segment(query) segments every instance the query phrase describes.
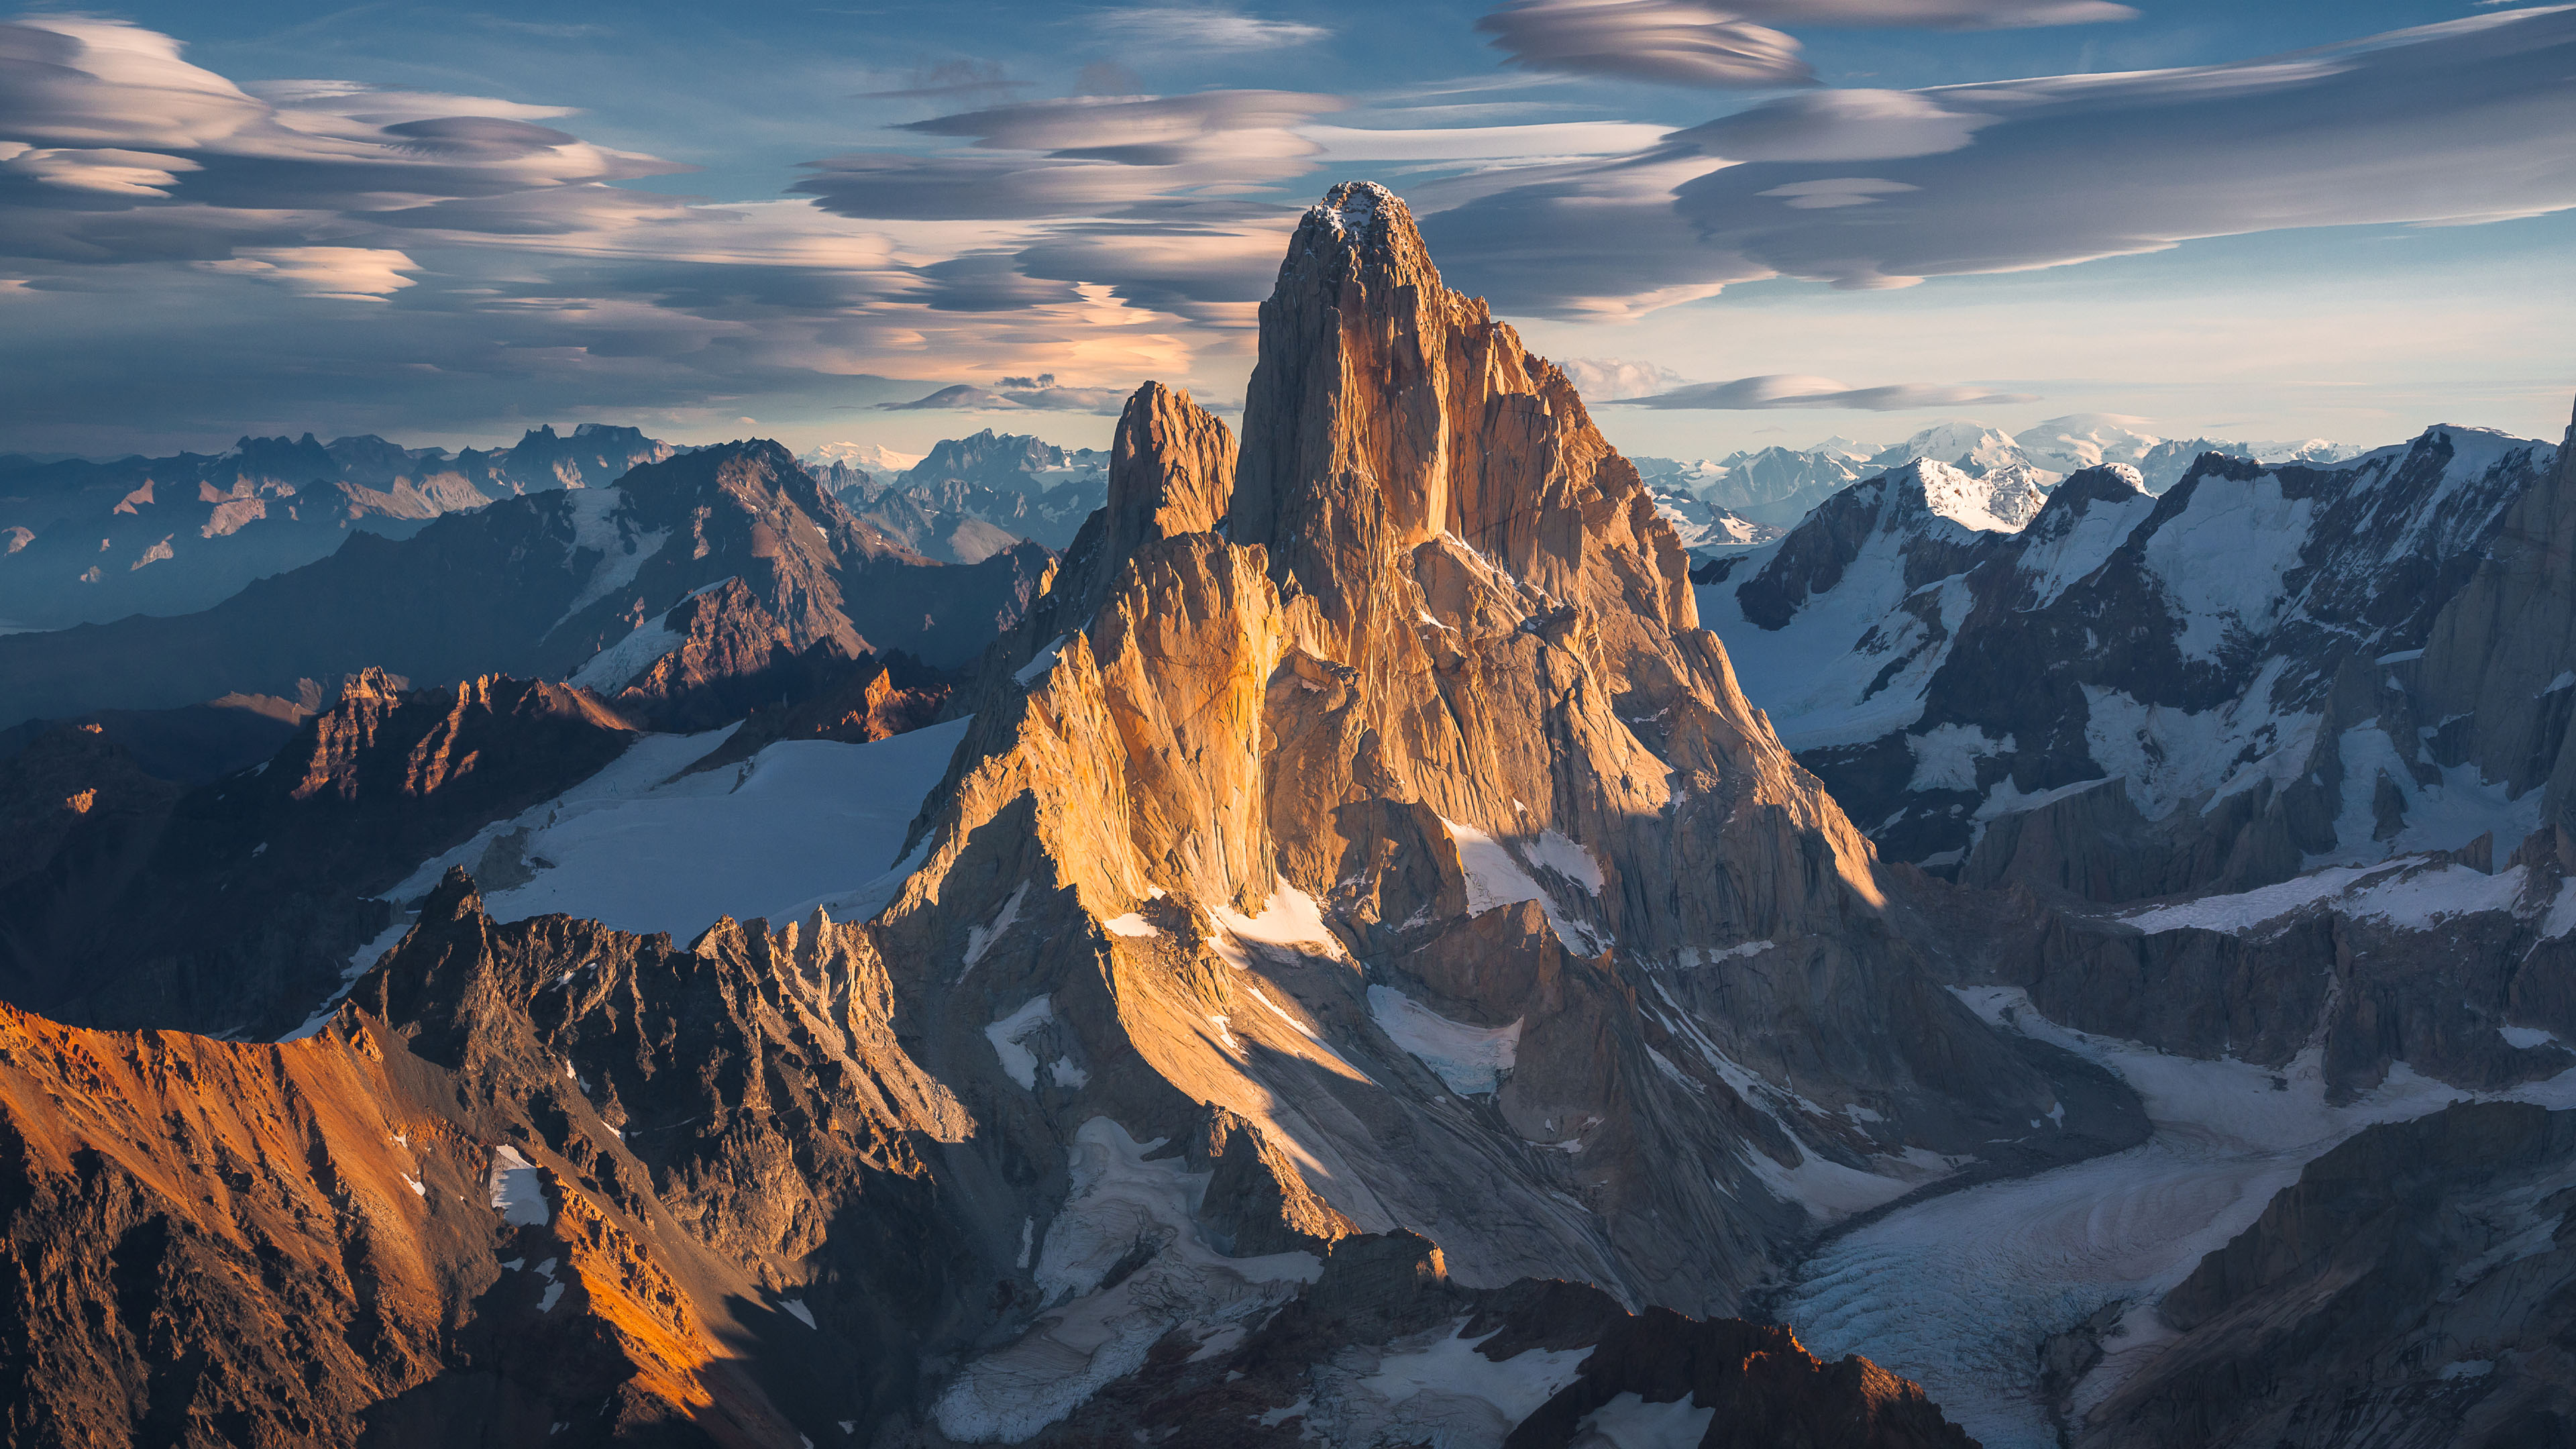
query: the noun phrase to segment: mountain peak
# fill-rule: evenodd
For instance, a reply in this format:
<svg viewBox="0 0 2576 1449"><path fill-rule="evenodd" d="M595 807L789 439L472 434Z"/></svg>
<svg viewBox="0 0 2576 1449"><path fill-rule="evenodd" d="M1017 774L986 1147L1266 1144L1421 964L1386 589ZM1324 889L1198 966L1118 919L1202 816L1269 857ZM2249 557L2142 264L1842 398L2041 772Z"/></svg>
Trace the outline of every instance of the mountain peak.
<svg viewBox="0 0 2576 1449"><path fill-rule="evenodd" d="M1284 292L1293 276L1320 267L1338 276L1382 275L1437 286L1439 281L1408 205L1383 186L1368 181L1350 181L1337 184L1305 213L1281 266L1280 285Z"/></svg>

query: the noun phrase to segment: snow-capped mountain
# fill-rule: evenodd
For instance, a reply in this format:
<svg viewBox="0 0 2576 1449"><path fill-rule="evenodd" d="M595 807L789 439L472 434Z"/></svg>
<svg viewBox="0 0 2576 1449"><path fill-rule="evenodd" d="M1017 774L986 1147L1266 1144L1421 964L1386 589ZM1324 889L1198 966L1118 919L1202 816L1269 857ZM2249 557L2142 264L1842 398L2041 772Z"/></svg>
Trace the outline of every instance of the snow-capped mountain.
<svg viewBox="0 0 2576 1449"><path fill-rule="evenodd" d="M2203 454L2213 452L2266 462L2331 463L2356 457L2362 449L2315 438L2294 443L2164 439L2131 426L2139 419L2090 413L2052 419L2011 435L1981 423L1957 420L1934 424L1891 446L1864 445L1838 436L1806 449L1771 447L1712 460L1636 459L1637 466L1660 496L1688 495L1757 524L1787 527L1846 486L1922 458L1937 461L1974 476L2008 470L2043 491L2079 469L2110 463L2136 468L2147 492L2160 494L2179 480Z"/></svg>
<svg viewBox="0 0 2576 1449"><path fill-rule="evenodd" d="M819 474L837 464L878 476L897 474L921 462L926 455L901 452L877 443L864 444L844 441L823 444L798 457L800 464Z"/></svg>
<svg viewBox="0 0 2576 1449"><path fill-rule="evenodd" d="M925 556L945 562L974 563L1024 540L1061 550L1106 496L1108 456L1099 449L1065 449L1030 435L1004 435L988 429L968 438L939 441L927 455L915 457L835 443L808 456L817 477L834 490L859 518Z"/></svg>
<svg viewBox="0 0 2576 1449"><path fill-rule="evenodd" d="M303 680L334 681L373 665L427 685L505 671L523 678L560 678L605 649L624 649L638 669L685 643L684 633L659 634L660 623L696 590L739 576L758 597L759 622L744 626L795 653L826 642L844 653L898 648L947 666L969 661L1026 600L1045 564L1044 550L1012 541L972 566L929 561L859 519L774 443L754 441L691 451L633 468L608 485L540 492L442 516L401 540L360 532L331 555L254 583L209 609L167 617L137 616L90 628L0 635L0 726L105 707L172 708L238 692L296 696ZM629 679L598 680L612 694Z"/></svg>
<svg viewBox="0 0 2576 1449"><path fill-rule="evenodd" d="M1759 525L1784 527L1793 523L1823 499L1864 476L1864 466L1875 449L1836 437L1805 451L1776 447L1732 454L1718 461L1642 457L1634 460L1645 480L1660 492L1687 494Z"/></svg>
<svg viewBox="0 0 2576 1449"><path fill-rule="evenodd" d="M515 446L493 450L406 449L378 437L243 438L228 453L92 462L74 459L41 464L0 460L0 625L50 629L141 614L174 615L208 607L252 581L311 562L336 550L355 532L406 537L441 515L529 493L605 486L637 465L672 457L672 447L631 428L584 424L565 436L548 426L530 430Z"/></svg>
<svg viewBox="0 0 2576 1449"><path fill-rule="evenodd" d="M1647 485L1657 512L1672 526L1683 547L1699 554L1716 553L1757 545L1776 538L1786 531L1779 525L1757 523L1695 495L1652 480Z"/></svg>
<svg viewBox="0 0 2576 1449"><path fill-rule="evenodd" d="M2416 703L2417 660L2513 510L2554 474L2552 446L2477 429L2445 427L2330 469L2206 457L2162 498L2145 492L2134 469L2115 463L2078 471L2026 518L1973 523L1933 501L1929 463L1844 492L1777 543L1700 572L1703 619L1722 636L1751 697L1892 858L1960 867L1975 880L2034 876L2104 899L2157 894L2214 881L2259 884L2323 861L2381 859L2394 850L2459 847L2486 830L2510 844L2538 819L2531 770L2473 769L2457 721ZM2084 830L2033 828L2030 811L2093 812Z"/></svg>

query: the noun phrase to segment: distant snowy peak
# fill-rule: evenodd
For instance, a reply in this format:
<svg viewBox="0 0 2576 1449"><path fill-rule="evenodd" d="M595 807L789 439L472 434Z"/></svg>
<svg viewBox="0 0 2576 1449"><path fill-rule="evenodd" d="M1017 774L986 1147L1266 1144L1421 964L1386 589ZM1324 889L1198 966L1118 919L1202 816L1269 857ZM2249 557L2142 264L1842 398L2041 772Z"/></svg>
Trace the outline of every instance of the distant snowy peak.
<svg viewBox="0 0 2576 1449"><path fill-rule="evenodd" d="M1683 548L1697 552L1715 552L1755 546L1777 538L1785 531L1780 525L1758 523L1679 489L1649 483L1649 490L1658 514L1673 526Z"/></svg>
<svg viewBox="0 0 2576 1449"><path fill-rule="evenodd" d="M926 455L896 451L877 443L864 444L845 441L823 444L801 456L798 461L809 469L825 469L836 463L876 475L889 475L902 472L922 462Z"/></svg>
<svg viewBox="0 0 2576 1449"><path fill-rule="evenodd" d="M1901 499L1918 499L1923 510L1976 532L2017 532L2037 516L2046 500L2042 475L2024 465L2006 465L1984 475L1972 474L1957 466L1920 458L1897 467L1887 477Z"/></svg>
<svg viewBox="0 0 2576 1449"><path fill-rule="evenodd" d="M1920 458L1946 463L1959 470L1979 475L2000 468L2031 468L2035 466L2014 438L2000 431L1974 422L1947 422L1928 428L1868 459L1867 468L1888 471ZM2041 486L2055 483L2064 473L2040 470Z"/></svg>

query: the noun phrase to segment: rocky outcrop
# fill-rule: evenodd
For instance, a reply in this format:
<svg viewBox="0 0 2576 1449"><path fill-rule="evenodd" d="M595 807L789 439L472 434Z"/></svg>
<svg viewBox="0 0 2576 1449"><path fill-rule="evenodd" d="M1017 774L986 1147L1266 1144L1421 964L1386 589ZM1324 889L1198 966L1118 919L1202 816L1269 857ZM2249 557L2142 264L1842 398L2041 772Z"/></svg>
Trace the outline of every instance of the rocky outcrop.
<svg viewBox="0 0 2576 1449"><path fill-rule="evenodd" d="M1118 1442L1138 1437L1177 1445L1442 1442L1540 1449L1603 1441L1599 1431L1636 1430L1630 1415L1658 1424L1661 1442L1731 1449L1790 1444L1836 1449L1967 1449L1973 1442L1924 1398L1920 1389L1855 1356L1828 1365L1807 1354L1788 1330L1731 1320L1701 1321L1656 1308L1633 1316L1596 1288L1556 1281L1524 1281L1496 1289L1470 1289L1449 1276L1440 1248L1412 1233L1343 1237L1325 1254L1318 1277L1239 1344L1212 1355L1181 1333L1156 1345L1144 1368L1025 1442L1045 1446Z"/></svg>
<svg viewBox="0 0 2576 1449"><path fill-rule="evenodd" d="M306 721L288 745L262 767L189 791L157 790L131 808L94 808L75 821L39 867L0 887L0 1000L73 1024L275 1036L300 1022L342 985L354 953L391 924L393 906L372 897L481 827L558 793L615 759L634 738L633 726L583 692L556 685L487 677L449 688L404 691L379 670L355 676L333 708Z"/></svg>
<svg viewBox="0 0 2576 1449"><path fill-rule="evenodd" d="M0 718L54 715L107 706L170 706L238 691L293 695L301 679L333 679L375 665L425 685L495 673L560 678L624 644L639 671L661 656L654 631L667 613L707 586L738 579L795 653L826 642L850 658L867 649L901 649L942 665L969 660L1023 609L1047 555L1023 544L969 566L938 565L893 544L859 521L774 443L750 442L693 452L636 468L612 486L548 492L440 518L405 540L358 533L330 557L260 581L203 613L0 638Z"/></svg>
<svg viewBox="0 0 2576 1449"><path fill-rule="evenodd" d="M883 976L849 927L748 933L727 923L690 951L561 919L495 930L460 876L429 901L418 929L321 1036L279 1045L239 1045L174 1034L86 1033L0 1010L0 1283L13 1329L0 1340L9 1439L14 1443L211 1442L447 1444L482 1435L561 1442L774 1445L855 1441L836 1422L872 1425L907 1405L921 1334L968 1307L946 1290L953 1257L919 1153L969 1126L952 1099L909 1066L883 1020Z"/></svg>
<svg viewBox="0 0 2576 1449"><path fill-rule="evenodd" d="M2315 1161L2242 1233L2213 1253L2153 1311L2171 1340L2136 1350L2117 1385L2095 1387L2072 1442L2085 1446L2344 1446L2442 1443L2512 1449L2564 1442L2576 1426L2567 1343L2576 1325L2576 1245L2569 1242L2576 1199L2576 1114L2511 1103L2459 1104L2422 1119L2370 1128Z"/></svg>
<svg viewBox="0 0 2576 1449"><path fill-rule="evenodd" d="M1020 625L987 655L964 742L911 832L913 873L874 927L901 994L920 1002L929 1061L974 1064L995 1093L998 1130L1043 1164L1115 1146L1086 1132L1186 1139L1212 1107L1258 1127L1324 1209L1362 1233L1413 1230L1438 1241L1461 1281L1494 1287L1524 1276L1583 1277L1627 1301L1723 1312L1819 1221L1852 1209L1800 1186L1842 1171L1886 1199L2001 1140L2019 1144L2058 1088L1932 983L1923 951L1885 918L1869 847L1742 700L1716 641L1696 626L1681 551L1634 472L1601 438L1565 380L1473 301L1442 286L1399 200L1354 184L1306 216L1268 303L1241 444L1180 393L1141 388L1121 418L1108 496ZM2072 1120L2039 1150L2075 1156L2101 1149L2103 1122ZM1037 1352L1017 1344L967 1366L973 1386ZM987 1252L1016 1249L1007 1219Z"/></svg>

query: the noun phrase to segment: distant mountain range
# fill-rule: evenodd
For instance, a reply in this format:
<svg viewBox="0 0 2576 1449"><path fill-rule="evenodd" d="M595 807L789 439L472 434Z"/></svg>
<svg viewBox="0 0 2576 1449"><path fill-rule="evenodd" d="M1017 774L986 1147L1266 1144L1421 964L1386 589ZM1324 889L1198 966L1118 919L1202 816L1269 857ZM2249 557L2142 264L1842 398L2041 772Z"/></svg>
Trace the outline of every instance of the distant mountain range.
<svg viewBox="0 0 2576 1449"><path fill-rule="evenodd" d="M1043 547L1014 542L968 566L928 560L861 521L774 442L728 444L646 462L609 485L536 493L441 516L400 540L359 531L328 556L256 582L202 611L0 637L0 725L105 708L170 708L234 692L296 696L307 679L328 684L373 665L423 685L499 673L559 680L611 650L586 682L611 695L713 622L691 596L735 578L746 587L730 631L796 652L824 645L851 657L870 650L902 650L943 666L967 662L1026 602L1048 558Z"/></svg>
<svg viewBox="0 0 2576 1449"><path fill-rule="evenodd" d="M670 457L675 449L632 428L584 424L565 437L549 426L530 430L515 446L494 450L406 449L373 435L332 440L244 437L228 453L103 461L0 458L0 628L49 629L145 614L181 614L212 605L257 579L314 561L337 550L354 531L404 538L444 514L534 492L608 485L636 466Z"/></svg>
<svg viewBox="0 0 2576 1449"><path fill-rule="evenodd" d="M830 444L801 460L861 518L927 558L973 564L1021 540L1060 550L1070 544L1081 523L1106 500L1108 454L1094 449L1067 450L1028 435L1004 435L988 429L967 438L941 441L925 456L916 458L852 444Z"/></svg>
<svg viewBox="0 0 2576 1449"><path fill-rule="evenodd" d="M2013 435L1968 420L1931 425L1894 445L1870 445L1837 436L1805 449L1774 447L1735 453L1714 461L1642 457L1633 461L1658 492L1684 493L1759 525L1790 526L1840 489L1922 458L1937 461L1978 477L2000 470L2025 470L2022 475L2043 490L2082 468L2114 462L2136 468L2148 493L2161 493L2180 480L2203 453L2215 452L2262 461L2329 463L2357 456L2363 449L2316 438L2297 442L2167 439L2136 430L2125 418L2094 414L2055 418Z"/></svg>

